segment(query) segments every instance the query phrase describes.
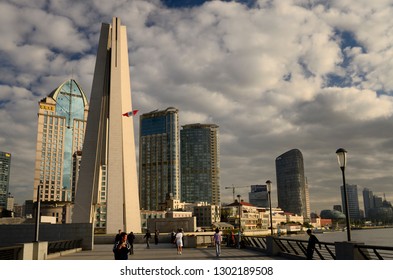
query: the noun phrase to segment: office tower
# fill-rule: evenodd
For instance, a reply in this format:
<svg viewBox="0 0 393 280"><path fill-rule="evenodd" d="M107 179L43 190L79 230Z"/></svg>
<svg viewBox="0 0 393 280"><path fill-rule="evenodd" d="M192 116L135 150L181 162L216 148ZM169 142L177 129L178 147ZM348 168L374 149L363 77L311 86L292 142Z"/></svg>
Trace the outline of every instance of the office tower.
<svg viewBox="0 0 393 280"><path fill-rule="evenodd" d="M334 204L333 209L337 211L342 212L342 205L335 205Z"/></svg>
<svg viewBox="0 0 393 280"><path fill-rule="evenodd" d="M7 199L9 191L10 170L11 166L11 154L7 152L4 152L0 151L0 211L7 208Z"/></svg>
<svg viewBox="0 0 393 280"><path fill-rule="evenodd" d="M88 111L88 103L84 92L75 80L71 79L66 81L57 88L48 96L39 102L36 154L34 178L34 189L33 200L37 201L37 191L40 186L40 200L53 202L66 201L70 202L74 200L72 193L72 165L74 152L82 149L83 142Z"/></svg>
<svg viewBox="0 0 393 280"><path fill-rule="evenodd" d="M180 169L179 126L178 109L170 107L165 110L159 111L157 110L141 115L140 120L139 162L139 174L140 202L141 208L145 210L160 210L162 205L166 203L167 197L171 196L175 199L180 199Z"/></svg>
<svg viewBox="0 0 393 280"><path fill-rule="evenodd" d="M249 203L253 205L259 207L269 208L269 201L267 185L251 185L251 192L249 192Z"/></svg>
<svg viewBox="0 0 393 280"><path fill-rule="evenodd" d="M304 166L302 153L297 149L293 149L276 158L275 164L276 164L277 191L278 199L278 207L288 212L303 216L304 218L308 218L306 196L306 181L304 173Z"/></svg>
<svg viewBox="0 0 393 280"><path fill-rule="evenodd" d="M364 209L366 217L367 218L369 218L369 210L375 207L374 204L374 199L373 192L368 189L369 188L364 188L363 191L363 195Z"/></svg>
<svg viewBox="0 0 393 280"><path fill-rule="evenodd" d="M356 220L360 219L359 202L358 198L357 185L352 185L346 184L346 190L348 201L348 208L350 221ZM344 186L340 186L341 191L342 203L344 213L346 213L345 202L343 187Z"/></svg>
<svg viewBox="0 0 393 280"><path fill-rule="evenodd" d="M182 126L180 133L181 170L181 200L184 202L194 203L199 202L206 202L213 205L220 205L220 194L219 181L220 177L219 146L219 127L214 124L198 124L190 124Z"/></svg>
<svg viewBox="0 0 393 280"><path fill-rule="evenodd" d="M97 226L96 214L106 214L103 232L110 234L117 233L119 228L127 232L141 232L141 227L139 201L133 117L126 27L120 24L120 19L115 17L112 21L112 25L106 23L102 23L93 79L89 113L77 187L73 217L73 223L93 223ZM102 201L103 191L107 201Z"/></svg>
<svg viewBox="0 0 393 280"><path fill-rule="evenodd" d="M309 193L309 189L307 177L304 179L306 180L305 185L305 194L306 210L306 216L305 214L304 218L309 219L311 214L310 198Z"/></svg>

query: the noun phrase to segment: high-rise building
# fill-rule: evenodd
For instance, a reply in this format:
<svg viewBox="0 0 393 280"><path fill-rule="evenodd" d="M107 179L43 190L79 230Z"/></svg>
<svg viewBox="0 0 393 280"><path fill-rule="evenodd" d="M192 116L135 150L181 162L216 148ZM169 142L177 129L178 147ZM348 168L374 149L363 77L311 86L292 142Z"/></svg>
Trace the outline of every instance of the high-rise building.
<svg viewBox="0 0 393 280"><path fill-rule="evenodd" d="M352 185L346 184L346 190L348 201L348 209L350 221L357 220L361 218L360 214L359 203L357 187L359 186L355 185ZM343 186L340 186L341 191L342 203L344 213L346 213L345 203L345 199L344 195Z"/></svg>
<svg viewBox="0 0 393 280"><path fill-rule="evenodd" d="M249 203L253 205L259 207L269 208L269 201L267 185L251 185L251 192L249 192Z"/></svg>
<svg viewBox="0 0 393 280"><path fill-rule="evenodd" d="M297 149L293 149L276 158L275 162L276 164L277 191L278 201L278 207L288 212L303 216L305 218L309 218L309 213L307 213L306 186L306 181L304 173L304 166L302 153Z"/></svg>
<svg viewBox="0 0 393 280"><path fill-rule="evenodd" d="M38 121L34 182L34 189L33 200L37 201L37 192L39 185L41 190L40 197L41 201L66 201L70 202L74 200L72 193L72 172L73 154L77 151L82 149L88 111L88 103L84 92L75 80L71 79L66 81L53 91L50 95L39 102Z"/></svg>
<svg viewBox="0 0 393 280"><path fill-rule="evenodd" d="M102 23L97 53L90 100L90 108L87 122L85 139L80 166L79 178L76 190L75 203L72 219L74 223L94 223L95 227L101 227L100 231L109 234L117 233L119 228L127 232L133 231L137 233L141 232L140 212L134 132L133 113L132 104L126 27L122 25L119 18L113 17L112 24Z"/></svg>
<svg viewBox="0 0 393 280"><path fill-rule="evenodd" d="M374 204L374 199L373 192L368 189L369 188L364 188L363 191L363 197L364 209L366 218L370 217L369 216L369 210L375 207Z"/></svg>
<svg viewBox="0 0 393 280"><path fill-rule="evenodd" d="M140 203L142 209L147 210L161 210L160 205L165 204L168 197L171 196L175 199L180 199L180 163L179 130L179 124L178 109L170 107L165 110L159 111L157 110L141 115L140 120L139 162L139 181Z"/></svg>
<svg viewBox="0 0 393 280"><path fill-rule="evenodd" d="M7 152L4 152L0 151L0 209L6 209L7 207L7 199L9 191L10 170L11 166L11 154Z"/></svg>
<svg viewBox="0 0 393 280"><path fill-rule="evenodd" d="M205 202L214 205L220 205L220 189L219 185L220 175L219 146L219 133L218 126L214 124L190 124L182 126L180 133L181 170L181 200L188 203Z"/></svg>

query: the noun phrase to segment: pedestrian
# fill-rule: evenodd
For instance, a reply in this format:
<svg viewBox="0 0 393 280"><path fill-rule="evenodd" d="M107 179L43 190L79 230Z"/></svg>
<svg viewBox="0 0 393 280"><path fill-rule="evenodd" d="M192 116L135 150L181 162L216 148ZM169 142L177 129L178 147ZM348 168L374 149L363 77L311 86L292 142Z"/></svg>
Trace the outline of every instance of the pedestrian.
<svg viewBox="0 0 393 280"><path fill-rule="evenodd" d="M120 235L120 240L116 242L115 243L113 249L114 256L115 260L127 260L128 258L128 253L130 249L130 245L127 240L127 233L123 232L121 232Z"/></svg>
<svg viewBox="0 0 393 280"><path fill-rule="evenodd" d="M118 234L116 234L115 239L114 243L115 241L115 243L121 240L121 232L122 232L120 228L118 231Z"/></svg>
<svg viewBox="0 0 393 280"><path fill-rule="evenodd" d="M319 245L320 250L321 249L321 245L320 242L317 237L313 234L312 233L311 229L309 229L306 231L309 236L309 238L307 248L307 259L309 260L313 259L313 255L315 248L316 243L320 244Z"/></svg>
<svg viewBox="0 0 393 280"><path fill-rule="evenodd" d="M178 255L182 255L183 239L183 230L180 228L176 234L175 238L175 242L177 247L177 253Z"/></svg>
<svg viewBox="0 0 393 280"><path fill-rule="evenodd" d="M175 244L176 246L176 232L173 230L171 234L171 243Z"/></svg>
<svg viewBox="0 0 393 280"><path fill-rule="evenodd" d="M150 242L151 234L149 230L147 230L146 235L145 233L144 237L146 240L146 248L150 249Z"/></svg>
<svg viewBox="0 0 393 280"><path fill-rule="evenodd" d="M135 238L135 236L133 232L130 232L127 236L127 240L130 245L130 246L129 254L131 254L129 255L134 254L133 246Z"/></svg>
<svg viewBox="0 0 393 280"><path fill-rule="evenodd" d="M155 230L154 238L155 242L155 245L158 245L159 237L159 231L157 230Z"/></svg>
<svg viewBox="0 0 393 280"><path fill-rule="evenodd" d="M222 235L220 231L219 232L219 228L216 228L215 232L213 236L213 239L215 247L216 252L216 256L219 257L221 253L221 249Z"/></svg>

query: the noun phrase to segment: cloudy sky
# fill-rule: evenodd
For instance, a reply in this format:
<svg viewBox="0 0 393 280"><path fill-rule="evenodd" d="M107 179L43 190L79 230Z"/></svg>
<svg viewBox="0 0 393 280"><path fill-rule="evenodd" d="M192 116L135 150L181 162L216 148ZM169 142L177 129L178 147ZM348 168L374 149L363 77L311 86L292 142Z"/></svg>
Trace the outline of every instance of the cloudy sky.
<svg viewBox="0 0 393 280"><path fill-rule="evenodd" d="M0 6L0 150L12 153L10 190L20 204L33 196L33 188L38 102L68 78L75 78L89 97L101 22L110 23L113 16L118 16L127 27L133 104L142 113L173 106L179 109L181 124L199 123L214 123L220 126L222 200L229 203L233 192L224 186L261 184L270 179L273 183L273 205L277 204L275 182L275 158L289 150L297 147L303 153L306 173L308 179L312 211L331 209L334 204L341 204L339 187L342 180L335 153L340 146L348 150L347 183L359 185L359 199L362 204L361 190L366 187L393 202L393 9L392 0L284 0L210 1L197 0L177 1L171 0L127 1L86 0L77 2L62 0L2 0ZM235 193L247 198L248 188L238 188ZM135 118L136 132L139 127L139 118Z"/></svg>

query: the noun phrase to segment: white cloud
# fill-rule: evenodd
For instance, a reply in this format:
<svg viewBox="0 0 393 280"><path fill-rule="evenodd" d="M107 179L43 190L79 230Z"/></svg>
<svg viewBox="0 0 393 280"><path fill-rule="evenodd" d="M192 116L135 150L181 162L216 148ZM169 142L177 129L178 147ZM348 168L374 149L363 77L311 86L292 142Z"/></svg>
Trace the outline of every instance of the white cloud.
<svg viewBox="0 0 393 280"><path fill-rule="evenodd" d="M172 106L180 109L180 124L203 122L215 123L221 127L221 185L263 183L268 179L275 181L274 159L291 148L299 148L304 154L313 210L331 208L331 202L339 199L338 187L341 183L335 159L335 149L342 146L351 151L352 183L360 182L386 194L393 201L388 166L393 164L390 155L380 151L393 151L391 129L393 107L390 95L393 90L392 72L393 62L390 1L345 0L321 2L312 6L308 1L258 1L259 8L252 9L235 2L208 1L202 6L189 9L167 9L157 1L106 1L90 0L70 5L68 1L8 1L0 3L0 32L2 39L0 46L0 127L11 124L14 129L0 136L0 148L13 153L13 173L11 180L11 191L26 191L25 200L32 194L32 174L35 150L37 102L72 75L81 85L89 97L95 62L95 53L102 21L110 23L112 16L119 16L127 27L130 55L133 105L143 113ZM331 86L330 73L345 80L345 86ZM343 39L338 31L350 34L352 42ZM244 189L243 197L249 191Z"/></svg>

